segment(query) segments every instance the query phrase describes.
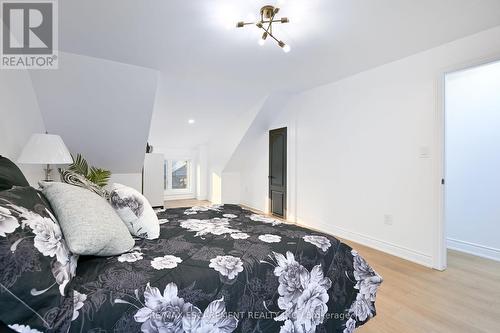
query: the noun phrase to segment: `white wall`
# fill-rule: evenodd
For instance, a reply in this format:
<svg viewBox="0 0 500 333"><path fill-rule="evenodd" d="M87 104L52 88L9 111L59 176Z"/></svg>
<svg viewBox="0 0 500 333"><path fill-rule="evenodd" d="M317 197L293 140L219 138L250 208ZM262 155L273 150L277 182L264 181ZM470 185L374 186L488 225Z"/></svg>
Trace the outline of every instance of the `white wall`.
<svg viewBox="0 0 500 333"><path fill-rule="evenodd" d="M268 212L268 170L269 166L268 162L269 130L283 127L287 127L287 182L288 190L287 205L287 215L289 220L295 221L295 188L295 160L296 156L295 116L294 111L285 107L290 101L291 94L274 94L267 98L260 111L242 139L223 171L222 186L223 203L235 203L238 196L240 203L261 211Z"/></svg>
<svg viewBox="0 0 500 333"><path fill-rule="evenodd" d="M221 202L225 204L241 204L241 178L239 172L222 172L221 195Z"/></svg>
<svg viewBox="0 0 500 333"><path fill-rule="evenodd" d="M10 159L15 162L25 144L33 133L45 133L45 126L39 110L38 105L30 77L28 72L23 70L2 70L0 73L0 154ZM40 165L19 165L31 185L36 185L38 181L44 178L43 167Z"/></svg>
<svg viewBox="0 0 500 333"><path fill-rule="evenodd" d="M438 183L440 178L438 148L438 84L440 75L449 69L474 61L500 54L500 26L388 64L300 94L291 99L286 110L291 116L281 124L296 122L296 176L292 181L296 198L296 210L298 222L359 242L428 266L436 266L437 249L439 200ZM253 201L257 191L255 186L262 187L262 182L254 182L258 185L242 183L241 202ZM262 162L253 174L260 180L265 174L266 163ZM263 140L261 136L255 140L255 144L243 148L248 151L262 145ZM235 152L243 157L246 152Z"/></svg>
<svg viewBox="0 0 500 333"><path fill-rule="evenodd" d="M196 179L196 196L197 200L208 200L208 188L209 184L208 175L208 158L207 145L202 144L198 146L197 151Z"/></svg>
<svg viewBox="0 0 500 333"><path fill-rule="evenodd" d="M117 174L113 173L108 183L110 185L114 184L112 183L117 183L131 187L142 193L142 173Z"/></svg>
<svg viewBox="0 0 500 333"><path fill-rule="evenodd" d="M266 98L262 98L251 108L242 114L236 114L227 121L227 125L224 130L214 134L214 135L207 145L208 163L208 177L209 189L208 198L213 203L222 203L222 187L223 177L222 172L230 160L232 155L259 112Z"/></svg>
<svg viewBox="0 0 500 333"><path fill-rule="evenodd" d="M500 69L500 62L491 64L447 75L446 82L446 220L448 243L449 247L479 255L500 260Z"/></svg>

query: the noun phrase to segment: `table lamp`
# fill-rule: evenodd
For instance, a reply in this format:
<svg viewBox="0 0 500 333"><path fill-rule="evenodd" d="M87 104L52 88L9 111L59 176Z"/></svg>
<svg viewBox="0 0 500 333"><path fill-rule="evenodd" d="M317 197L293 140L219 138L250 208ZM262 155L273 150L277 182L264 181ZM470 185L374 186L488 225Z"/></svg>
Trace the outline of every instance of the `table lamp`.
<svg viewBox="0 0 500 333"><path fill-rule="evenodd" d="M19 164L42 164L46 165L45 172L45 177L44 181L52 181L50 165L59 164L69 164L73 163L72 157L62 139L59 135L47 134L33 134L23 149L17 161Z"/></svg>

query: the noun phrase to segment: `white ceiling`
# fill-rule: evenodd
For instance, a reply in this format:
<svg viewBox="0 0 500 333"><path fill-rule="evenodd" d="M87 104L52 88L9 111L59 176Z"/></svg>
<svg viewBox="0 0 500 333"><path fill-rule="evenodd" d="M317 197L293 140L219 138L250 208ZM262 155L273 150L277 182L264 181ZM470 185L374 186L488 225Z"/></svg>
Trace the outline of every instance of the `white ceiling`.
<svg viewBox="0 0 500 333"><path fill-rule="evenodd" d="M257 44L260 33L256 27L250 26L243 29L227 28L236 22L258 12L261 5L277 1L246 0L106 0L67 0L59 2L60 50L152 68L161 72L156 106L153 118L153 131L173 148L187 148L207 141L215 133L223 130L266 95L283 91L298 91L338 79L492 27L500 24L500 0L285 0L280 14L290 18L290 23L276 28L276 34L293 47L288 55L271 42L262 47ZM187 124L188 118L196 119L195 127Z"/></svg>
<svg viewBox="0 0 500 333"><path fill-rule="evenodd" d="M30 70L31 81L36 94L39 108L48 132L60 135L73 154L81 153L93 165L110 170L114 173L138 173L142 169L146 144L150 127L158 76L156 71L143 68L90 57L61 52L59 52L59 70Z"/></svg>

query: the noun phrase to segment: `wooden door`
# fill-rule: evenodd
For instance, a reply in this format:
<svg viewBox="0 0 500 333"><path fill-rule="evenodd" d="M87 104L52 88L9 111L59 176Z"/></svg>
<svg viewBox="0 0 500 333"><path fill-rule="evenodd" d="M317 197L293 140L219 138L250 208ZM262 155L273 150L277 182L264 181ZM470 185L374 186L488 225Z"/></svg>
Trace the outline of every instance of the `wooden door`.
<svg viewBox="0 0 500 333"><path fill-rule="evenodd" d="M278 129L272 130L269 133L269 196L270 210L271 214L284 218L286 218L287 186L287 128L282 128Z"/></svg>

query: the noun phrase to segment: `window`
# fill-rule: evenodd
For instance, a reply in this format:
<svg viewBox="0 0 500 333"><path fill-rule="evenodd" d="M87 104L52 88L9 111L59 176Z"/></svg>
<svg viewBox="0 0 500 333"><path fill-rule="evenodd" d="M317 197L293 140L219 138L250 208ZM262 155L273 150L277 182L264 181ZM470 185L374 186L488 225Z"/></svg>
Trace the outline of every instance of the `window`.
<svg viewBox="0 0 500 333"><path fill-rule="evenodd" d="M188 161L172 161L172 189L187 189L188 187Z"/></svg>
<svg viewBox="0 0 500 333"><path fill-rule="evenodd" d="M191 161L187 160L165 160L164 165L164 187L165 191L189 191L191 184Z"/></svg>

